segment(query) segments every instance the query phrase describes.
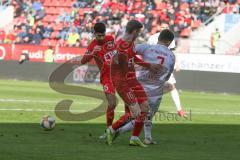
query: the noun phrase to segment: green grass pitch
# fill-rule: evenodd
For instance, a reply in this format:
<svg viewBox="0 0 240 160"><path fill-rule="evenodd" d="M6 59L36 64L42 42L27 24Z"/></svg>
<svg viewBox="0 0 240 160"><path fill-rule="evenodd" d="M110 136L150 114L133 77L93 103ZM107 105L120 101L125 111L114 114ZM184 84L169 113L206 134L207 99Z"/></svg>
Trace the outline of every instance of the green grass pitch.
<svg viewBox="0 0 240 160"><path fill-rule="evenodd" d="M182 103L185 110L190 116L186 119L180 119L174 114L176 110L169 94L165 94L160 110L162 111L154 118L153 136L160 143L146 148L132 147L128 146L128 141L130 134L126 134L119 137L112 146L107 146L104 141L97 139L103 133L105 128L105 115L85 122L73 121L64 121L56 117L54 110L57 103L64 99L72 99L74 102L71 108L71 112L76 114L90 110L97 106L102 101L100 100L82 96L61 94L56 92L49 88L48 83L38 82L31 82L8 80L0 80L0 160L69 160L129 160L133 159L138 160L227 160L239 160L240 136L240 95L205 93L182 91L180 94ZM43 131L40 127L39 123L42 116L47 114L54 116L57 122L54 130L50 131ZM116 118L122 114L123 108L123 104L120 100L117 110ZM94 89L101 90L101 85L83 85Z"/></svg>

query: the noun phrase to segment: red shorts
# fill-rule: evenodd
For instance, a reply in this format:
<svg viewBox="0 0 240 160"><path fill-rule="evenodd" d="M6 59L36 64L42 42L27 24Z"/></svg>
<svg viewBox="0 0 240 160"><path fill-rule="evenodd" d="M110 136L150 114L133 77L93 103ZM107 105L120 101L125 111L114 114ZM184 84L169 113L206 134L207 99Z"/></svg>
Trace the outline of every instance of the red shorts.
<svg viewBox="0 0 240 160"><path fill-rule="evenodd" d="M134 82L134 86L130 85L132 83L128 83L128 81L120 80L119 81L115 86L118 93L125 103L129 105L129 104L133 104L137 103L140 104L146 101L147 101L147 96L144 90L144 89L138 81Z"/></svg>
<svg viewBox="0 0 240 160"><path fill-rule="evenodd" d="M137 99L138 104L142 104L143 102L147 101L147 96L145 91L144 90L144 89L140 83L138 86L132 88L132 90L133 90L135 95Z"/></svg>
<svg viewBox="0 0 240 160"><path fill-rule="evenodd" d="M108 80L103 82L102 83L103 89L105 94L115 94L115 88L110 80Z"/></svg>

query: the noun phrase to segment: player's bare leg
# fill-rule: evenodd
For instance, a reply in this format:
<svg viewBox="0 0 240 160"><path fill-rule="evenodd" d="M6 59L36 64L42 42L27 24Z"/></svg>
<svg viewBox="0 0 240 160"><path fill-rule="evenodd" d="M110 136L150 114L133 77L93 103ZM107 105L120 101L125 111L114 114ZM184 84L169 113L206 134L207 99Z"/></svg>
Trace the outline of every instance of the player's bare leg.
<svg viewBox="0 0 240 160"><path fill-rule="evenodd" d="M181 105L179 94L174 84L173 84L166 82L164 86L164 93L170 92L172 99L175 105L179 116L181 117L185 117L187 116L184 111Z"/></svg>
<svg viewBox="0 0 240 160"><path fill-rule="evenodd" d="M106 113L106 121L107 127L111 126L114 119L114 111L116 107L116 98L114 94L109 94L107 93L105 94L108 102L108 107Z"/></svg>
<svg viewBox="0 0 240 160"><path fill-rule="evenodd" d="M108 102L108 106L106 112L106 123L107 127L111 126L114 119L114 111L116 107L116 98L115 94L105 93L106 98ZM105 133L98 138L100 139L105 139L106 137L106 133Z"/></svg>

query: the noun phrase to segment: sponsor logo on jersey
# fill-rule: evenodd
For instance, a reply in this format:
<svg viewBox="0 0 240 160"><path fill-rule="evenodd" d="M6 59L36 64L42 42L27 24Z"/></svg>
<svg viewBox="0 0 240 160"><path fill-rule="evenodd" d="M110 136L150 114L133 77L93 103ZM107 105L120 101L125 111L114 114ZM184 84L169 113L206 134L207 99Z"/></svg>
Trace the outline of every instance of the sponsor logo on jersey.
<svg viewBox="0 0 240 160"><path fill-rule="evenodd" d="M108 52L104 55L104 59L106 62L110 62L113 56L117 54L118 52L115 50Z"/></svg>

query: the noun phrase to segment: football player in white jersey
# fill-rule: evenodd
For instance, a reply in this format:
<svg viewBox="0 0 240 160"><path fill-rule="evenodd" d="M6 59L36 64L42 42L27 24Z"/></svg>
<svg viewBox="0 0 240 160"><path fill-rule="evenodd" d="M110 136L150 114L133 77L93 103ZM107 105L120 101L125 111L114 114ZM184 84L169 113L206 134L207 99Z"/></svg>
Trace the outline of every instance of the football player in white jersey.
<svg viewBox="0 0 240 160"><path fill-rule="evenodd" d="M175 56L171 50L168 47L174 38L174 34L168 29L164 29L160 34L158 39L158 43L154 45L142 44L136 45L135 49L137 54L141 55L143 60L148 63L155 64L162 64L162 69L158 71L152 71L146 68L142 67L137 68L137 75L136 75L138 80L142 85L148 97L148 102L150 107L150 111L147 118L144 123L144 129L145 137L144 144L153 144L155 143L152 138L151 134L152 126L152 119L155 114L158 110L163 94L165 83L170 77L174 69L175 61ZM126 132L132 130L135 121L131 121L119 129L117 133L121 134Z"/></svg>
<svg viewBox="0 0 240 160"><path fill-rule="evenodd" d="M168 29L165 29L161 31L161 32L158 36L157 44L152 45L148 44L141 44L136 46L136 50L138 54L142 56L142 59L146 62L150 63L159 64L159 63L163 66L163 70L158 73L154 73L150 71L143 68L138 72L137 73L138 80L141 82L148 96L148 100L150 107L150 112L147 119L144 124L144 128L145 138L144 143L149 144L154 144L155 142L153 141L151 132L152 128L152 119L155 114L158 110L160 105L164 90L166 85L165 84L169 79L174 69L175 61L175 56L171 50L169 48L170 44L172 44L174 38L174 34Z"/></svg>
<svg viewBox="0 0 240 160"><path fill-rule="evenodd" d="M165 84L164 92L170 92L172 99L175 105L179 116L181 117L185 117L186 115L181 105L179 94L175 86L176 82L175 78L173 74L171 74L170 78ZM154 45L158 43L158 37L160 34L160 32L159 32L150 36L147 43L151 45ZM171 50L174 50L176 48L176 44L175 39L171 43L168 48ZM175 71L180 71L180 68L176 57Z"/></svg>

